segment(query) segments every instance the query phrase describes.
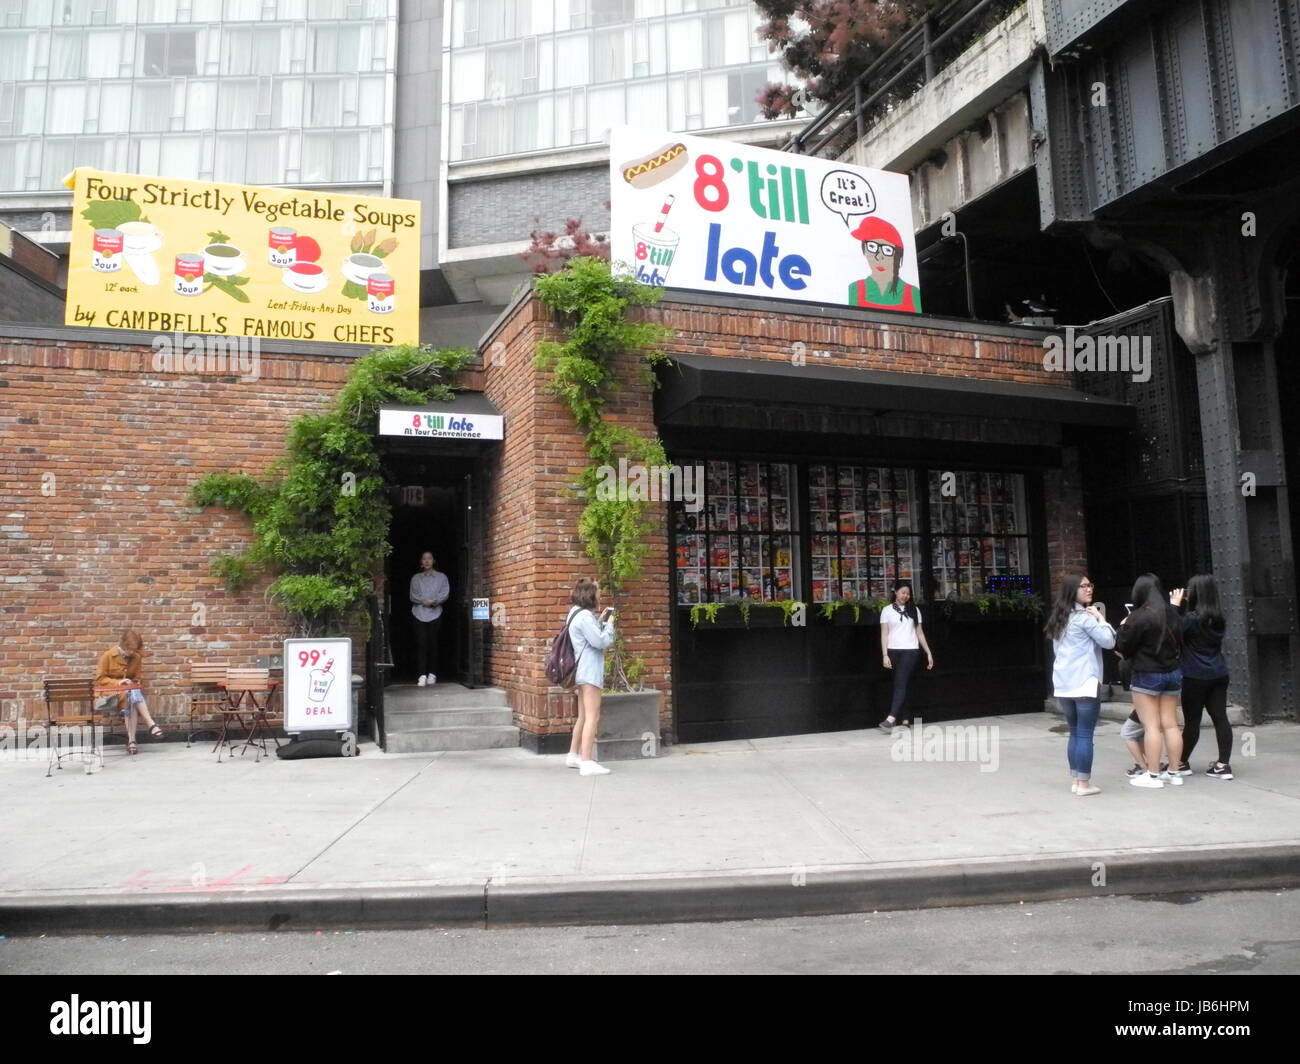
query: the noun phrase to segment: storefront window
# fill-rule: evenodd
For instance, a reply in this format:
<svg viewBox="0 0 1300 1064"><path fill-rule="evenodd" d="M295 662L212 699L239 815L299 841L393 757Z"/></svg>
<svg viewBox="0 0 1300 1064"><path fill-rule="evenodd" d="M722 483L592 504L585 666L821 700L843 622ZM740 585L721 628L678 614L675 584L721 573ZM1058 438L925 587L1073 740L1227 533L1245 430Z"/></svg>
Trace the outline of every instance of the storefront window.
<svg viewBox="0 0 1300 1064"><path fill-rule="evenodd" d="M674 504L677 602L682 605L747 597L764 601L802 599L814 604L846 599L888 599L897 580L911 580L917 601L975 598L996 590L1030 587L1031 563L1023 474L926 470L829 462L792 463L690 459L681 463L705 469L699 500ZM797 485L799 475L807 476L807 511L801 510Z"/></svg>
<svg viewBox="0 0 1300 1064"><path fill-rule="evenodd" d="M726 600L738 597L767 601L796 599L799 585L798 561L800 552L794 465L753 461L687 460L682 465L703 467L707 472L697 508L680 502L676 507L677 595L678 604Z"/></svg>
<svg viewBox="0 0 1300 1064"><path fill-rule="evenodd" d="M915 566L919 563L918 512L913 470L822 463L809 465L809 487L812 602L824 602L853 597L874 598L886 597L895 579L914 579Z"/></svg>
<svg viewBox="0 0 1300 1064"><path fill-rule="evenodd" d="M987 592L990 577L1024 577L1031 571L1024 499L1024 476L1017 474L931 471L929 478L931 540L930 544L935 598L969 598Z"/></svg>

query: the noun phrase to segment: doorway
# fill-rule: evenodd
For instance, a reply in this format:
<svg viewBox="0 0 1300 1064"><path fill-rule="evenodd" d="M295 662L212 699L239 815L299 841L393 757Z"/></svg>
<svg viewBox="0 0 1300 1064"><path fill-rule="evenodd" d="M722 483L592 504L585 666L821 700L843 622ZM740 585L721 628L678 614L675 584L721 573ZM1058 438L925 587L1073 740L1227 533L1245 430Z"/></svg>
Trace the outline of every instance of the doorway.
<svg viewBox="0 0 1300 1064"><path fill-rule="evenodd" d="M407 479L393 488L393 514L390 532L391 551L386 563L387 618L393 666L389 683L415 684L417 680L415 621L408 592L412 577L419 571L422 552L432 551L436 569L448 576L450 596L442 608L435 669L439 682L463 682L464 634L461 619L467 608L467 574L463 559L466 553L463 537L463 487L456 483L420 483Z"/></svg>

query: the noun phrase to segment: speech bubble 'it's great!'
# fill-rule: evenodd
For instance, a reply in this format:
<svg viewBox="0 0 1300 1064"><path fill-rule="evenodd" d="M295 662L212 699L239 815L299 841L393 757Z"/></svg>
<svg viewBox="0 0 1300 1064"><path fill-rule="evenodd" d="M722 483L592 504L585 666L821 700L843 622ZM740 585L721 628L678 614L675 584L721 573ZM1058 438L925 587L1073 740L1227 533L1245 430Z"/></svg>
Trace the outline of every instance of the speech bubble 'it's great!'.
<svg viewBox="0 0 1300 1064"><path fill-rule="evenodd" d="M833 170L824 177L820 191L822 203L831 211L841 216L847 226L851 226L850 216L874 213L876 208L875 196L869 184L862 176L847 170Z"/></svg>

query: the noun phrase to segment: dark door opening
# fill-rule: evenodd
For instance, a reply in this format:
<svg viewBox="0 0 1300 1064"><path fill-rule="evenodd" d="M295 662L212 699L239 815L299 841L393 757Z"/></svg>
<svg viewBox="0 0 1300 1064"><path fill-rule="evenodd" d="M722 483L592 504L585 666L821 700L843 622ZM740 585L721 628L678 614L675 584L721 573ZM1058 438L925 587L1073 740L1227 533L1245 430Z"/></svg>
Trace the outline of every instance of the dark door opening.
<svg viewBox="0 0 1300 1064"><path fill-rule="evenodd" d="M390 472L400 481L391 489L393 506L390 540L392 549L386 563L387 617L393 667L389 672L389 683L416 683L417 678L415 625L409 591L412 577L419 571L422 552L433 551L436 569L447 575L451 595L443 605L436 660L438 682L467 682L464 665L469 596L466 545L464 541L465 493L463 475L444 479L427 470L400 467Z"/></svg>

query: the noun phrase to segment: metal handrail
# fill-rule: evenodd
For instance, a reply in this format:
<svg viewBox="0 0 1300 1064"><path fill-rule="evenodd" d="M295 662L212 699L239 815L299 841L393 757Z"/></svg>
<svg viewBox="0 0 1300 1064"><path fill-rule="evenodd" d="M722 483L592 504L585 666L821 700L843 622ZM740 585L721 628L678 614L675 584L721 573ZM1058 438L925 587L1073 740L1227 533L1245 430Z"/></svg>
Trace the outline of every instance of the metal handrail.
<svg viewBox="0 0 1300 1064"><path fill-rule="evenodd" d="M828 144L842 136L850 124L855 124L857 140L865 136L867 115L878 102L889 94L902 79L912 75L918 64L924 64L918 89L931 80L957 56L952 56L940 65L936 54L958 34L967 29L971 22L995 9L1003 16L1022 4L1025 0L953 0L937 11L931 11L910 28L801 131L793 135L784 150L802 154L816 155ZM889 71L912 50L916 52L890 75ZM811 139L833 124L831 128L810 145ZM940 33L935 33L936 26L945 26Z"/></svg>

